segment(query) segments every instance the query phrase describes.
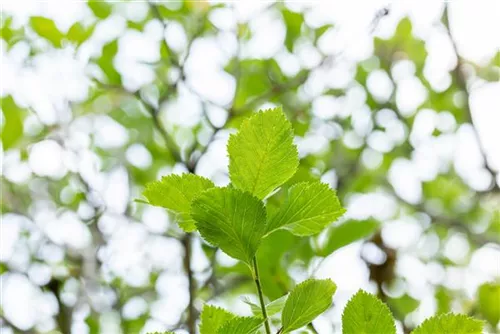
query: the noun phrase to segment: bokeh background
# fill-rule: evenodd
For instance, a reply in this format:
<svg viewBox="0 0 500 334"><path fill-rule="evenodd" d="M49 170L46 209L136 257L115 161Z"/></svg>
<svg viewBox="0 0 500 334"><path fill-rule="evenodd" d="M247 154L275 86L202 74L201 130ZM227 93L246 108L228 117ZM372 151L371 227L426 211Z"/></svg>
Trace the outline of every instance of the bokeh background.
<svg viewBox="0 0 500 334"><path fill-rule="evenodd" d="M434 313L453 311L484 318L485 302L478 292L486 281L496 285L500 276L500 1L393 1L272 2L254 1L217 2L207 1L2 1L1 27L2 174L1 179L1 333L142 333L172 329L179 333L191 332L203 303L210 302L243 314L251 314L245 300L256 301L253 283L246 267L201 241L197 235L185 236L165 210L138 203L145 183L172 173L192 172L208 177L220 186L228 183L226 141L246 116L259 109L281 105L294 127L302 165L293 180L320 179L335 188L348 211L342 220L317 237L299 240L286 232L274 234L259 253L264 291L269 300L278 298L308 276L332 278L338 286L333 307L313 323L319 334L339 333L341 312L349 297L361 287L385 300L398 320L398 333L407 332ZM350 229L337 227L351 221ZM487 332L499 332L489 324Z"/></svg>

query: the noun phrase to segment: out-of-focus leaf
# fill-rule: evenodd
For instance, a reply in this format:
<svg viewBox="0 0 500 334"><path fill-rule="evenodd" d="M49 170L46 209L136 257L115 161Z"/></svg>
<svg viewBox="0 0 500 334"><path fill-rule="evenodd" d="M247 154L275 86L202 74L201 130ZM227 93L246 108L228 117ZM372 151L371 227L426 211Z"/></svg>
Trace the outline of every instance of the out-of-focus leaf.
<svg viewBox="0 0 500 334"><path fill-rule="evenodd" d="M89 330L89 334L97 334L101 333L100 331L100 327L99 318L97 314L90 314L85 320L86 325L87 325Z"/></svg>
<svg viewBox="0 0 500 334"><path fill-rule="evenodd" d="M375 55L377 55L381 61L382 68L389 72L392 63L392 54L399 52L404 53L408 58L414 62L419 71L423 70L427 54L424 41L421 40L414 37L412 33L412 24L409 18L407 17L401 20L398 25L392 38L388 40L383 40L376 37L374 41L375 45Z"/></svg>
<svg viewBox="0 0 500 334"><path fill-rule="evenodd" d="M461 198L469 193L470 191L464 183L460 180L456 178L452 178L444 176L439 176L432 181L423 184L423 190L426 198L431 199L439 200L443 204L444 208L450 212L454 212L457 208L460 203Z"/></svg>
<svg viewBox="0 0 500 334"><path fill-rule="evenodd" d="M450 313L431 317L426 320L413 331L412 334L437 334L435 333L444 334L482 334L483 325L482 322L462 314L454 314Z"/></svg>
<svg viewBox="0 0 500 334"><path fill-rule="evenodd" d="M17 29L12 28L12 24L13 18L11 17L4 17L4 20L1 22L0 35L1 38L6 41L8 48L12 46L24 37L24 29L25 28L21 27Z"/></svg>
<svg viewBox="0 0 500 334"><path fill-rule="evenodd" d="M7 150L13 146L23 135L23 128L22 115L25 111L23 109L18 107L15 102L11 95L1 99L1 106L4 117L4 122L2 130L2 140L3 150Z"/></svg>
<svg viewBox="0 0 500 334"><path fill-rule="evenodd" d="M112 9L111 5L104 0L89 0L87 4L97 18L104 19L106 18L112 13Z"/></svg>
<svg viewBox="0 0 500 334"><path fill-rule="evenodd" d="M488 233L496 240L500 243L500 210L496 210L498 211L493 212L489 227L488 228Z"/></svg>
<svg viewBox="0 0 500 334"><path fill-rule="evenodd" d="M292 53L294 44L297 39L300 35L302 25L304 21L303 15L300 13L294 12L285 8L281 10L285 24L286 28L285 47Z"/></svg>
<svg viewBox="0 0 500 334"><path fill-rule="evenodd" d="M379 300L377 297L362 290L359 290L348 302L343 312L342 319L342 334L348 334L375 333L394 334L396 333L396 329L394 320L390 311L386 304Z"/></svg>
<svg viewBox="0 0 500 334"><path fill-rule="evenodd" d="M137 333L141 332L141 331L149 317L147 314L145 314L135 319L123 319L123 324L122 326L126 329L126 333Z"/></svg>
<svg viewBox="0 0 500 334"><path fill-rule="evenodd" d="M293 186L289 189L287 198L278 211L274 211L269 217L268 228L268 233L281 228L285 229L298 236L308 236L316 234L320 232L329 224L337 220L345 211L334 191L326 184L318 182L303 182Z"/></svg>
<svg viewBox="0 0 500 334"><path fill-rule="evenodd" d="M233 104L235 109L238 110L244 106L250 100L266 93L272 88L272 84L269 78L267 60L257 59L240 60L234 59L224 68L230 74L239 76L239 84L237 88L235 99ZM241 110L245 112L249 110Z"/></svg>
<svg viewBox="0 0 500 334"><path fill-rule="evenodd" d="M485 283L478 288L478 300L479 310L485 319L490 323L493 328L497 328L496 327L500 320L500 283Z"/></svg>
<svg viewBox="0 0 500 334"><path fill-rule="evenodd" d="M439 287L435 293L435 297L437 305L437 309L436 314L442 314L450 312L452 299L448 290L447 289L443 287Z"/></svg>
<svg viewBox="0 0 500 334"><path fill-rule="evenodd" d="M297 148L293 143L293 133L291 125L280 108L258 112L243 123L238 133L231 136L228 143L229 163L229 171L232 184L237 188L250 192L258 198L262 199L294 175L299 164Z"/></svg>
<svg viewBox="0 0 500 334"><path fill-rule="evenodd" d="M95 26L92 26L88 28L85 28L81 23L77 22L72 25L68 31L67 36L68 40L69 40L79 45L86 41L92 34Z"/></svg>
<svg viewBox="0 0 500 334"><path fill-rule="evenodd" d="M404 294L403 296L396 298L388 298L387 302L392 310L394 311L398 318L403 319L408 314L414 311L420 304L419 300L413 298L407 294Z"/></svg>
<svg viewBox="0 0 500 334"><path fill-rule="evenodd" d="M64 34L60 32L56 25L54 21L45 17L36 16L30 18L30 24L34 31L40 36L51 42L52 45L60 49L63 37L64 39Z"/></svg>
<svg viewBox="0 0 500 334"><path fill-rule="evenodd" d="M108 83L110 84L121 85L121 76L115 67L114 62L114 58L118 51L118 40L114 40L103 47L102 53L100 57L96 61L99 66L106 76Z"/></svg>
<svg viewBox="0 0 500 334"><path fill-rule="evenodd" d="M318 316L329 308L332 302L332 298L337 288L335 284L329 279L308 279L295 287L290 293L285 303L282 314L282 329L281 333L287 333L300 328L311 322Z"/></svg>
<svg viewBox="0 0 500 334"><path fill-rule="evenodd" d="M334 26L331 24L326 24L324 25L323 25L318 28L314 29L314 41L315 43L320 39L323 34L331 28Z"/></svg>
<svg viewBox="0 0 500 334"><path fill-rule="evenodd" d="M232 188L213 188L204 192L194 200L191 206L191 215L196 222L196 226L203 238L211 244L219 247L230 256L245 262L251 264L266 229L266 214L263 203L249 193Z"/></svg>
<svg viewBox="0 0 500 334"><path fill-rule="evenodd" d="M350 220L328 229L326 240L324 245L316 252L321 256L328 256L336 250L361 239L367 238L375 232L379 227L379 223L374 220L371 219L362 221Z"/></svg>

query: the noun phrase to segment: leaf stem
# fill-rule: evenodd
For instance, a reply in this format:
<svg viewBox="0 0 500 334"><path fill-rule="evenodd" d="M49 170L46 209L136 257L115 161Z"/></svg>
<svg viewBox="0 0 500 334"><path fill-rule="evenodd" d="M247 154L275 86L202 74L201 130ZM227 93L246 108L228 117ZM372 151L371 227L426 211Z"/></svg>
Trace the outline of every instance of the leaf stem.
<svg viewBox="0 0 500 334"><path fill-rule="evenodd" d="M258 291L259 299L263 317L264 319L264 323L266 331L267 334L271 334L270 326L269 323L265 304L259 275L257 261L256 256L254 256L253 261L253 266L254 280Z"/></svg>

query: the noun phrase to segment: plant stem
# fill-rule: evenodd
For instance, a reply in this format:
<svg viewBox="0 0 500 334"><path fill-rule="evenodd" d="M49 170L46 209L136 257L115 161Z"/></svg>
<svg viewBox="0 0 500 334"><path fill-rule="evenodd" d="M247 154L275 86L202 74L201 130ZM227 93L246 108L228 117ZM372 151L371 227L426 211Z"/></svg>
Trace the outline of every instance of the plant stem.
<svg viewBox="0 0 500 334"><path fill-rule="evenodd" d="M264 319L264 323L266 331L267 334L271 334L270 326L269 323L265 304L259 275L257 262L256 255L253 259L253 266L254 280L258 291L259 299L263 317Z"/></svg>

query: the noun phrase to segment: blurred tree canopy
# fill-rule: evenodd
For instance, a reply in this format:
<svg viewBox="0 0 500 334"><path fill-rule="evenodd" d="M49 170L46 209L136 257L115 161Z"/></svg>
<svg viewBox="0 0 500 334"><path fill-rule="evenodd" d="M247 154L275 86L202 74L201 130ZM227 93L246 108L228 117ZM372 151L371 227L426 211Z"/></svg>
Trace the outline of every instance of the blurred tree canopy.
<svg viewBox="0 0 500 334"><path fill-rule="evenodd" d="M356 55L345 52L338 38L341 27L312 18L314 5L267 3L249 13L233 4L212 4L202 1L148 2L133 3L90 0L80 4L81 20L62 24L49 15L22 20L6 11L1 21L2 55L2 88L2 255L0 267L2 282L1 326L9 333L141 333L171 330L194 333L205 301L249 312L256 298L251 274L245 266L202 241L196 233L184 233L164 210L145 205L141 194L146 183L172 173L196 173L220 185L228 184L226 141L249 115L258 110L280 105L292 124L301 162L297 172L267 203L279 208L291 183L320 180L335 189L348 214L321 234L301 239L284 230L264 240L257 255L264 296L270 302L279 299L301 281L313 275L332 277L339 287L332 308L306 329L310 332L333 333L340 332L340 315L346 301L360 286L371 291L387 304L397 320L398 331L407 333L429 316L455 311L486 320L488 332L499 332L500 304L499 262L500 222L500 195L498 169L478 132L471 109L471 92L500 81L500 51L483 63L476 64L460 55L449 23L448 6L443 4L433 28L445 44L451 60L443 67L431 66L429 43L415 33L410 17L400 18L389 36L377 36L378 27L392 16L390 7L378 9L362 29L369 49ZM351 254L361 269L349 273ZM345 255L344 267L334 267ZM363 275L350 283L350 275Z"/></svg>

